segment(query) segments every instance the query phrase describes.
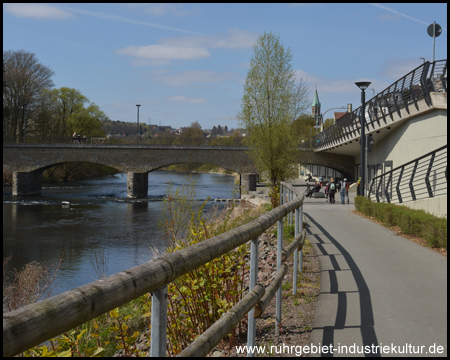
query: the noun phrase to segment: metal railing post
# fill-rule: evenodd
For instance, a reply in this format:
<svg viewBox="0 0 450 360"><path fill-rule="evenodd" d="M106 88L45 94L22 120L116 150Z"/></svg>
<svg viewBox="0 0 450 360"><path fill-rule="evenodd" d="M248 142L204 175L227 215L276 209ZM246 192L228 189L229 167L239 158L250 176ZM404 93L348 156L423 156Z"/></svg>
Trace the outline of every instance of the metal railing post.
<svg viewBox="0 0 450 360"><path fill-rule="evenodd" d="M167 285L157 290L152 293L151 318L151 340L150 357L166 357L167 329L167 295L168 297Z"/></svg>
<svg viewBox="0 0 450 360"><path fill-rule="evenodd" d="M277 241L277 274L280 270L281 266L282 253L283 247L283 219L278 220ZM276 312L275 331L275 335L278 336L279 334L279 328L281 325L281 316L282 288L281 284L277 291L276 296Z"/></svg>
<svg viewBox="0 0 450 360"><path fill-rule="evenodd" d="M302 204L299 209L299 231L302 232L303 232L303 204ZM303 269L303 247L302 250L299 251L299 272L301 273Z"/></svg>
<svg viewBox="0 0 450 360"><path fill-rule="evenodd" d="M294 252L294 256L293 277L293 295L297 295L297 281L298 261L298 248L296 248ZM295 226L294 237L296 240L298 233L299 235L299 209L295 209L294 217L295 222Z"/></svg>
<svg viewBox="0 0 450 360"><path fill-rule="evenodd" d="M293 217L293 213L291 211L289 214L289 225L292 226ZM291 201L293 200L293 195L294 195L292 190L289 189L289 196L288 200Z"/></svg>
<svg viewBox="0 0 450 360"><path fill-rule="evenodd" d="M250 260L250 276L249 293L256 286L257 282L258 269L259 251L259 238L257 237L251 241ZM248 318L248 328L247 345L248 349L253 349L255 345L256 329L256 320L254 314L255 308L252 308L249 313ZM253 357L255 352L248 350L247 357Z"/></svg>

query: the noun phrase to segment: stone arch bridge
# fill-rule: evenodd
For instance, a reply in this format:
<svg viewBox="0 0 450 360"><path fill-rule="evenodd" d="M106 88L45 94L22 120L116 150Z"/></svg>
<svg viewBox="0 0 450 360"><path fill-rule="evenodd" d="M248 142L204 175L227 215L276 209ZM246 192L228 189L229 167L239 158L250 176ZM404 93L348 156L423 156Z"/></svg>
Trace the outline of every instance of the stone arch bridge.
<svg viewBox="0 0 450 360"><path fill-rule="evenodd" d="M145 196L148 191L148 173L159 168L175 164L188 163L206 163L225 168L240 174L254 174L258 172L247 154L248 148L244 147L222 146L178 146L140 145L76 144L3 144L3 167L13 172L13 195L28 195L40 193L42 186L42 174L43 170L59 164L70 162L89 162L109 166L127 174L128 196L132 198ZM302 153L301 163L323 165L337 170L350 176L353 172L354 162L353 157L334 154L329 154L305 149Z"/></svg>

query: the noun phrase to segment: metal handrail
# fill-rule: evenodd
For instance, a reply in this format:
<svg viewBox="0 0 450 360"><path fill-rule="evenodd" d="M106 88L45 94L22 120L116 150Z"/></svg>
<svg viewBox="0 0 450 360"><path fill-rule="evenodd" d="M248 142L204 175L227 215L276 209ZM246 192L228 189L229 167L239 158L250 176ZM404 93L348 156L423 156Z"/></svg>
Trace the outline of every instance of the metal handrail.
<svg viewBox="0 0 450 360"><path fill-rule="evenodd" d="M166 320L163 309L167 309L167 285L179 277L251 240L250 290L246 296L219 320L219 325L226 334L234 327L234 320L240 321L257 303L260 310L264 310L270 292L256 284L258 264L258 237L271 226L278 222L277 257L277 271L279 276L284 270L281 265L283 254L283 218L295 210L296 220L294 245L289 245L284 252L285 258L295 251L293 283L296 284L297 264L297 249L302 246L306 236L306 230L300 231L303 218L302 210L304 198L300 191L283 182L280 188L287 189L280 198L285 198L285 194L289 194L289 201L245 225L175 252L166 254L146 263L41 301L7 313L3 315L3 356L13 356L124 304L148 292L152 292L152 322L151 347L150 351L152 356L166 356ZM221 339L215 336L206 344L191 344L185 351L199 357L213 348ZM249 345L253 345L255 332L254 313L248 317L253 330L249 334ZM268 288L277 290L281 304L281 282L283 277L277 276L273 281L276 285ZM277 311L277 323L281 322L281 305ZM275 332L279 331L276 325Z"/></svg>
<svg viewBox="0 0 450 360"><path fill-rule="evenodd" d="M401 117L400 109L405 109L409 115L411 107L418 108L418 101L424 99L429 107L432 105L430 92L447 92L447 59L433 62L426 62L416 68L365 103L365 120L366 132L370 132L370 126L388 124L388 116L392 121L394 113ZM349 139L360 135L361 131L361 127L360 118L362 109L362 105L351 113L347 113L336 121L336 123L324 131L314 136L312 140L312 145L314 149L319 149L325 147L336 145L342 138Z"/></svg>
<svg viewBox="0 0 450 360"><path fill-rule="evenodd" d="M375 198L377 202L402 203L440 196L447 195L447 145L444 146L417 158L372 179L369 190L369 196Z"/></svg>

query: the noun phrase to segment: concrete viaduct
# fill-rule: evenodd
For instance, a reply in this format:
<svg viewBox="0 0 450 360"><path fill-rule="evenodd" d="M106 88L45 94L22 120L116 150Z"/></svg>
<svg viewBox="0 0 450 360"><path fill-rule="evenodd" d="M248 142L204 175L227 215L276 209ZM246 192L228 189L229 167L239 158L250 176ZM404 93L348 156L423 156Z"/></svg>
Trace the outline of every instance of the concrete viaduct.
<svg viewBox="0 0 450 360"><path fill-rule="evenodd" d="M258 173L247 154L248 148L244 147L222 146L169 146L145 145L71 144L3 144L3 167L13 172L13 195L29 195L41 193L42 185L42 174L43 170L59 164L70 162L89 162L109 166L127 174L127 197L136 198L146 196L148 189L148 173L159 168L175 164L188 163L206 163L225 168L242 175L242 185L244 190L248 189L251 175ZM298 163L323 165L337 170L351 178L354 170L354 157L336 154L327 154L304 149Z"/></svg>

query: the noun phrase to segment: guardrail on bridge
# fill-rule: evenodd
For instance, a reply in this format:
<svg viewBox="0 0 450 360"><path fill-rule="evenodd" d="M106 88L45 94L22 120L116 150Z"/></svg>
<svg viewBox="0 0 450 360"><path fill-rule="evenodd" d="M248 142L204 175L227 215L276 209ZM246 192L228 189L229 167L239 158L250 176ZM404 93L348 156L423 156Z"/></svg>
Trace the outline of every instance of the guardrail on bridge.
<svg viewBox="0 0 450 360"><path fill-rule="evenodd" d="M281 205L249 223L222 234L175 252L166 254L154 260L33 304L18 309L3 315L3 356L13 356L124 304L148 292L152 292L151 346L150 356L166 356L166 346L167 285L182 275L222 255L251 240L250 261L250 291L231 309L192 343L179 356L204 356L249 312L248 346L253 346L255 341L255 317L260 316L272 298L277 292L277 303L275 332L278 333L281 322L281 283L288 269L286 264L281 264L294 252L294 267L293 290L295 295L296 290L298 261L301 269L301 250L299 260L298 252L302 247L307 233L302 226L304 197L300 190L281 182ZM266 288L256 283L258 266L258 238L265 230L278 223L277 254L277 275L270 285ZM283 250L283 219L287 217L292 224L292 212L294 212L295 230L295 240Z"/></svg>
<svg viewBox="0 0 450 360"><path fill-rule="evenodd" d="M447 60L441 60L433 62L426 62L395 82L387 88L365 103L365 115L366 135L370 130L370 125L376 122L379 126L381 122L387 123L387 116L392 119L394 112L401 116L400 109L406 109L408 114L410 111L409 107L418 106L417 102L424 98L428 106L432 106L430 92L447 92ZM351 139L360 135L361 127L360 119L362 107L359 107L351 113L346 114L337 120L335 124L322 132L314 136L312 140L312 146L317 150L324 147L332 146L338 143L341 138Z"/></svg>

